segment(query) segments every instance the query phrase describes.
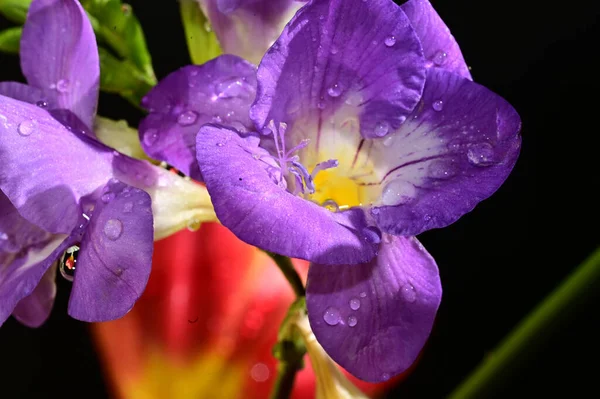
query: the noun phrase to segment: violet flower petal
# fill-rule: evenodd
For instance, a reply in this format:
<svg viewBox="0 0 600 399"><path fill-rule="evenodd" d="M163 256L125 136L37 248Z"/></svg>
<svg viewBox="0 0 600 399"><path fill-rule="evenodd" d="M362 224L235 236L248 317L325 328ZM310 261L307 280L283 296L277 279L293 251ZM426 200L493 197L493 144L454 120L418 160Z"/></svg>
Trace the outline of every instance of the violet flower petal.
<svg viewBox="0 0 600 399"><path fill-rule="evenodd" d="M151 113L140 123L140 140L146 153L153 158L166 161L196 180L201 180L196 160L195 149L196 134L203 124L212 122L223 123L241 131L252 130L253 125L247 113L256 93L256 70L254 66L241 58L231 55L223 55L200 66L187 66L172 73L160 82L141 102Z"/></svg>
<svg viewBox="0 0 600 399"><path fill-rule="evenodd" d="M153 248L153 220L150 196L145 192L114 180L107 185L108 189L97 202L82 242L68 308L69 315L79 320L91 322L112 320L123 316L130 310L145 288L150 272Z"/></svg>
<svg viewBox="0 0 600 399"><path fill-rule="evenodd" d="M419 38L424 52L425 58L428 60L427 67L436 67L445 69L458 74L463 77L472 80L470 72L457 43L450 31L428 0L410 0L400 6L406 14Z"/></svg>
<svg viewBox="0 0 600 399"><path fill-rule="evenodd" d="M40 88L54 98L57 108L70 110L88 126L92 126L97 104L100 77L98 49L92 27L82 6L75 0L34 0L31 4L23 30L20 53L22 71L30 85Z"/></svg>
<svg viewBox="0 0 600 399"><path fill-rule="evenodd" d="M54 263L46 272L35 289L31 294L20 301L15 308L12 314L19 322L29 327L34 328L40 327L49 317L53 306L56 294L56 285L57 263Z"/></svg>
<svg viewBox="0 0 600 399"><path fill-rule="evenodd" d="M4 193L0 192L0 265L7 264L6 260L13 257L28 246L46 243L50 240L51 234L45 231L23 218Z"/></svg>
<svg viewBox="0 0 600 399"><path fill-rule="evenodd" d="M49 232L70 234L77 221L80 212L78 204L80 198L103 186L112 173L112 164L113 152L90 138L75 131L71 131L58 122L47 112L39 107L5 97L0 96L0 156L4 162L0 174L0 188L15 206L23 217Z"/></svg>
<svg viewBox="0 0 600 399"><path fill-rule="evenodd" d="M378 163L383 186L380 206L371 210L380 229L394 235L416 235L426 230L447 226L475 207L477 203L493 194L508 176L516 162L521 144L519 115L508 102L486 88L460 76L442 69L433 68L428 71L427 82L420 105L404 124L395 132L384 139L376 141L370 156Z"/></svg>
<svg viewBox="0 0 600 399"><path fill-rule="evenodd" d="M318 147L322 128L341 107L351 106L360 119L360 132L364 138L382 136L396 128L406 119L420 99L425 81L425 61L420 43L407 17L399 6L388 0L373 0L366 2L359 0L315 0L299 11L286 27L280 37L265 55L258 69L258 89L257 98L251 109L251 117L261 129L271 121L288 123L293 144L310 137L312 146Z"/></svg>
<svg viewBox="0 0 600 399"><path fill-rule="evenodd" d="M351 265L326 265L312 264L309 270L307 285L307 305L310 324L317 339L330 357L356 377L369 382L380 382L404 371L414 362L429 336L441 298L442 290L437 267L434 260L414 237L397 237L384 235L378 256L370 263Z"/></svg>
<svg viewBox="0 0 600 399"><path fill-rule="evenodd" d="M204 125L198 134L197 147L198 162L217 215L221 223L227 227L240 239L252 245L287 256L305 259L326 264L349 263L353 264L369 261L375 256L377 246L372 233L367 227L363 210L358 208L343 212L333 213L311 202L294 195L274 183L266 169L266 163L258 159L259 150L256 140L243 139L233 130L212 125Z"/></svg>
<svg viewBox="0 0 600 399"><path fill-rule="evenodd" d="M42 89L17 82L7 81L4 82L0 82L0 95L8 97L33 104L38 103L47 107L48 103L46 99L47 96Z"/></svg>

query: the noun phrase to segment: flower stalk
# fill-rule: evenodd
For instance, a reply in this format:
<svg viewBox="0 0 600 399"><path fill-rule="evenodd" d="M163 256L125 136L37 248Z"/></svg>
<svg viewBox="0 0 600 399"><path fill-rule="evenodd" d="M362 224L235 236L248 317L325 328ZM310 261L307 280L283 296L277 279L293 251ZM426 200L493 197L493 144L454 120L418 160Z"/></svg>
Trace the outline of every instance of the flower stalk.
<svg viewBox="0 0 600 399"><path fill-rule="evenodd" d="M561 316L572 314L572 310L583 302L589 293L600 284L600 247L579 266L563 283L542 302L516 327L461 385L450 394L449 399L466 399L483 397L502 381L506 379L518 369L519 360L533 353L541 347L545 341L543 337L552 336L551 332L559 329L567 318Z"/></svg>

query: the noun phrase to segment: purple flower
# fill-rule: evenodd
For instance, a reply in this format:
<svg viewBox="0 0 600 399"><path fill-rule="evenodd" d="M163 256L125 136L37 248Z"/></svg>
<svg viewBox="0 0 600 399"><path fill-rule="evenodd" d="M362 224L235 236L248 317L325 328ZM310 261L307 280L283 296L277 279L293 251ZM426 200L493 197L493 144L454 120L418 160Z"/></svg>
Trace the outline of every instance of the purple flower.
<svg viewBox="0 0 600 399"><path fill-rule="evenodd" d="M299 8L305 4L307 0L197 0L204 13L209 19L219 41L224 53L237 55L253 62L258 62L272 43L276 40L285 25Z"/></svg>
<svg viewBox="0 0 600 399"><path fill-rule="evenodd" d="M147 162L128 157L99 142L92 131L97 102L99 76L98 53L92 28L81 5L76 0L33 0L23 31L21 46L22 69L29 85L12 82L0 82L0 156L3 166L0 178L0 325L12 314L28 326L40 326L49 315L55 295L55 262L68 250L79 248L69 265L61 270L68 278L76 265L69 305L70 316L85 321L101 321L121 317L131 308L144 289L150 272L154 235L161 237L185 226L186 206L174 205L170 194L194 193L200 201L208 201L208 194L189 186L199 187Z"/></svg>
<svg viewBox="0 0 600 399"><path fill-rule="evenodd" d="M186 166L205 181L219 220L242 240L271 252L312 261L307 284L307 304L311 326L318 341L335 361L360 378L371 382L383 381L411 366L428 338L441 298L441 286L436 263L413 235L451 224L497 190L514 167L520 148L520 118L514 109L503 99L473 81L453 36L427 0L411 0L399 7L389 0L314 0L298 12L264 56L254 78L254 66L230 55L197 67L187 67L172 74L148 95L146 104L153 112L142 125L159 133L155 149L169 161ZM194 130L179 127L167 113L176 103L180 110L192 109L200 116ZM197 170L190 159L194 149L193 138L200 123L204 123L196 137ZM251 101L249 120L243 112ZM222 116L231 111L235 117L227 119Z"/></svg>

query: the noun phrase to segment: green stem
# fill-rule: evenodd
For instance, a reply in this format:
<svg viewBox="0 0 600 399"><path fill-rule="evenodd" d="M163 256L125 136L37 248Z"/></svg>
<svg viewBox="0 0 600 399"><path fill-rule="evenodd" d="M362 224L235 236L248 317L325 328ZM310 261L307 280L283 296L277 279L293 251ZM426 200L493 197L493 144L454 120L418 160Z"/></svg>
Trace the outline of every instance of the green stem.
<svg viewBox="0 0 600 399"><path fill-rule="evenodd" d="M597 287L600 282L600 249L598 249L588 258L553 292L528 315L454 392L450 394L449 399L481 398L486 396L501 379L516 371L519 357L523 359L541 346L544 337L550 336L552 331L557 329L560 325L562 316L569 315L576 305L580 304L588 293L592 292L592 287Z"/></svg>
<svg viewBox="0 0 600 399"><path fill-rule="evenodd" d="M301 297L305 296L305 290L304 285L300 277L293 266L292 261L288 257L266 251L265 251L274 261L277 265L293 289L297 297Z"/></svg>
<svg viewBox="0 0 600 399"><path fill-rule="evenodd" d="M303 365L303 357L306 351L299 352L297 349L289 351L292 354L287 356L287 359L278 361L277 374L276 381L270 396L270 399L286 399L290 398L294 385L295 378L298 371L302 369ZM285 341L281 344L285 344L289 341ZM292 345L294 344L290 343L288 344Z"/></svg>

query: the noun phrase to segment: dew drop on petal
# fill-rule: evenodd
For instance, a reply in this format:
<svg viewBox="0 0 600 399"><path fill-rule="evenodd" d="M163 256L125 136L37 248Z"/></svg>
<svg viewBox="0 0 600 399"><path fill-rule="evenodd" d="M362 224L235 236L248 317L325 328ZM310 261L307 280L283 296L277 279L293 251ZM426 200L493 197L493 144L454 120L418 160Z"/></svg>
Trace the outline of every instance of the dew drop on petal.
<svg viewBox="0 0 600 399"><path fill-rule="evenodd" d="M339 49L334 45L333 44L330 50L330 53L333 55L337 54L339 51Z"/></svg>
<svg viewBox="0 0 600 399"><path fill-rule="evenodd" d="M127 202L124 204L123 211L125 213L131 213L133 209L133 203L131 202Z"/></svg>
<svg viewBox="0 0 600 399"><path fill-rule="evenodd" d="M387 47L391 47L395 45L396 43L396 38L393 36L389 36L385 38L384 43Z"/></svg>
<svg viewBox="0 0 600 399"><path fill-rule="evenodd" d="M413 199L416 193L416 189L412 184L402 180L397 179L387 184L384 188L381 196L381 200L384 205L390 206L399 205L407 203Z"/></svg>
<svg viewBox="0 0 600 399"><path fill-rule="evenodd" d="M367 295L367 293L363 291L364 292L362 292L358 295L362 298L365 298Z"/></svg>
<svg viewBox="0 0 600 399"><path fill-rule="evenodd" d="M198 117L198 113L192 110L188 110L188 111L183 112L178 115L177 120L178 124L182 126L188 126L193 124L197 121Z"/></svg>
<svg viewBox="0 0 600 399"><path fill-rule="evenodd" d="M40 107L41 108L46 108L48 107L48 103L46 101L42 100L36 102L36 106Z"/></svg>
<svg viewBox="0 0 600 399"><path fill-rule="evenodd" d="M375 135L380 137L384 136L388 133L389 129L389 123L385 121L381 121L376 123L374 130Z"/></svg>
<svg viewBox="0 0 600 399"><path fill-rule="evenodd" d="M447 53L441 50L438 50L434 55L432 59L433 63L437 66L441 66L442 65L446 62L447 58Z"/></svg>
<svg viewBox="0 0 600 399"><path fill-rule="evenodd" d="M187 225L187 229L193 232L198 231L201 225L201 221L195 218L188 220Z"/></svg>
<svg viewBox="0 0 600 399"><path fill-rule="evenodd" d="M388 147L392 146L392 145L395 140L395 135L387 135L383 140L383 142L382 142L385 147Z"/></svg>
<svg viewBox="0 0 600 399"><path fill-rule="evenodd" d="M338 97L340 96L342 91L341 87L337 84L334 84L334 85L328 88L327 93L332 97Z"/></svg>
<svg viewBox="0 0 600 399"><path fill-rule="evenodd" d="M439 111L438 112L443 110L443 101L441 100L437 100L433 102L432 107L435 111Z"/></svg>
<svg viewBox="0 0 600 399"><path fill-rule="evenodd" d="M402 295L405 300L410 303L416 302L415 301L417 296L415 288L412 285L408 284L402 287Z"/></svg>
<svg viewBox="0 0 600 399"><path fill-rule="evenodd" d="M69 80L65 79L61 79L56 83L55 88L56 90L61 93L67 93L69 90L70 83Z"/></svg>
<svg viewBox="0 0 600 399"><path fill-rule="evenodd" d="M22 136L28 136L35 132L37 129L37 125L38 127L37 121L33 120L25 120L19 124L17 129L19 134Z"/></svg>
<svg viewBox="0 0 600 399"><path fill-rule="evenodd" d="M151 146L157 142L158 138L158 131L153 128L149 128L151 129L147 129L144 133L143 140L145 145L150 146Z"/></svg>
<svg viewBox="0 0 600 399"><path fill-rule="evenodd" d="M350 308L353 310L357 310L360 308L361 304L360 300L357 298L352 298L349 302Z"/></svg>
<svg viewBox="0 0 600 399"><path fill-rule="evenodd" d="M433 161L428 167L428 176L435 179L447 179L456 175L457 171L455 166L452 163L443 161Z"/></svg>
<svg viewBox="0 0 600 399"><path fill-rule="evenodd" d="M494 150L491 144L487 143L481 143L473 145L467 152L467 156L470 163L476 166L489 166L495 163L494 160Z"/></svg>
<svg viewBox="0 0 600 399"><path fill-rule="evenodd" d="M382 374L382 381L386 381L390 379L391 378L390 374L386 373Z"/></svg>
<svg viewBox="0 0 600 399"><path fill-rule="evenodd" d="M336 308L332 307L328 307L330 308L327 308L323 316L324 321L329 325L333 326L338 324L340 322L341 318L339 311Z"/></svg>
<svg viewBox="0 0 600 399"><path fill-rule="evenodd" d="M337 212L339 211L339 207L337 203L334 201L330 199L328 199L322 203L322 206L326 208L328 210L332 212Z"/></svg>
<svg viewBox="0 0 600 399"><path fill-rule="evenodd" d="M357 325L357 318L354 316L349 316L347 320L347 322L348 326L353 327Z"/></svg>
<svg viewBox="0 0 600 399"><path fill-rule="evenodd" d="M375 207L371 209L371 213L374 215L378 215L380 213L380 209Z"/></svg>
<svg viewBox="0 0 600 399"><path fill-rule="evenodd" d="M379 244L381 241L381 230L375 226L369 226L363 229L363 233L365 237L366 240L374 244Z"/></svg>
<svg viewBox="0 0 600 399"><path fill-rule="evenodd" d="M112 192L107 192L101 196L101 201L104 203L108 203L114 199L116 195Z"/></svg>
<svg viewBox="0 0 600 399"><path fill-rule="evenodd" d="M231 78L223 81L218 84L216 88L216 93L219 98L226 99L236 97L240 97L245 98L249 97L251 91L249 86L245 83L243 79L239 78Z"/></svg>
<svg viewBox="0 0 600 399"><path fill-rule="evenodd" d="M118 219L109 219L105 224L103 230L104 235L109 239L113 241L117 240L122 234L123 230L123 226L122 222Z"/></svg>

